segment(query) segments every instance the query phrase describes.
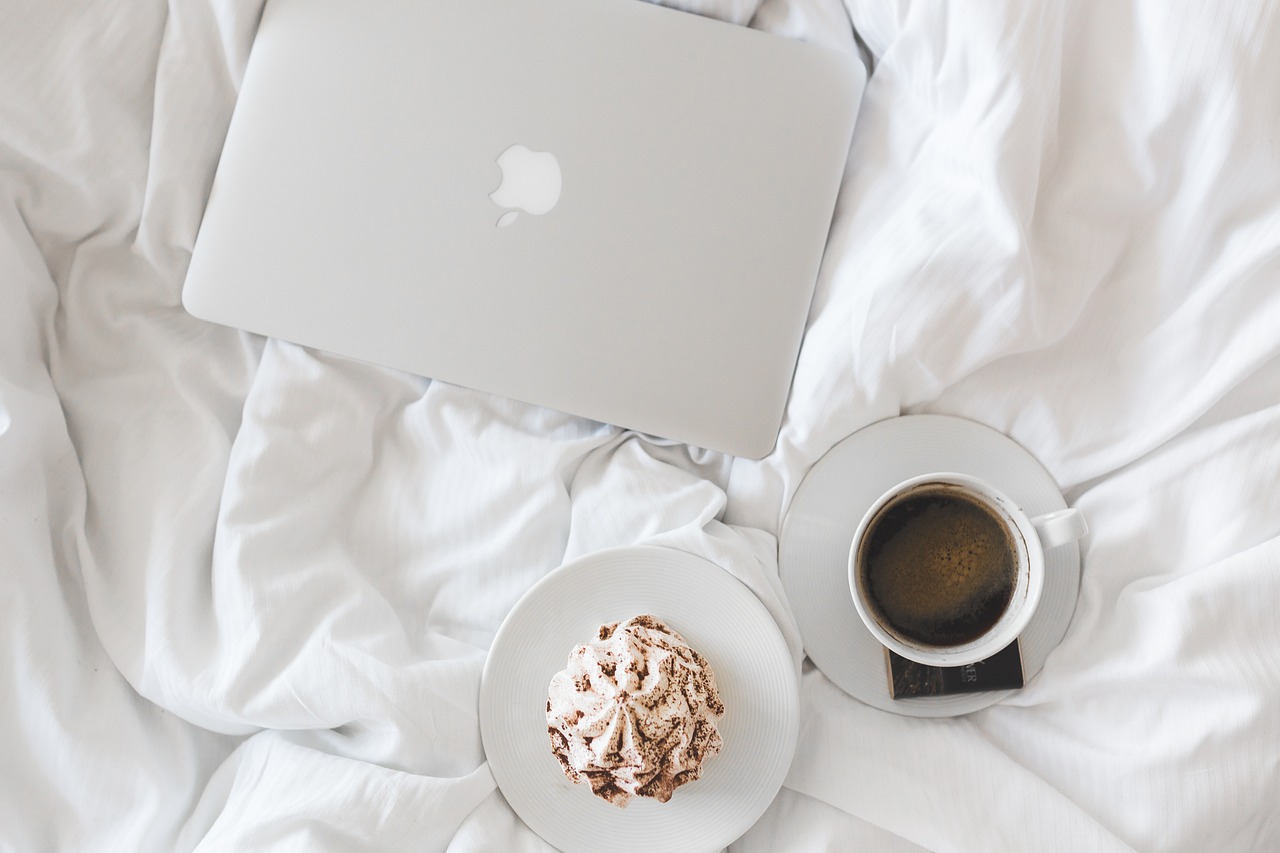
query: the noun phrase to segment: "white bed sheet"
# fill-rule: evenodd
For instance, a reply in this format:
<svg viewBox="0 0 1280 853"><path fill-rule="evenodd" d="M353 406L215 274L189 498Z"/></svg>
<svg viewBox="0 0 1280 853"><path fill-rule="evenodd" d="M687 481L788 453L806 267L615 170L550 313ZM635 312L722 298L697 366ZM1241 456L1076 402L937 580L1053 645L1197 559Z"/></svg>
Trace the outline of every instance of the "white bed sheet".
<svg viewBox="0 0 1280 853"><path fill-rule="evenodd" d="M1071 629L1038 678L1010 700L961 720L925 721L884 714L848 698L805 662L800 749L783 793L734 850L1268 849L1280 844L1280 320L1280 12L1262 0L1177 5L1156 0L948 5L885 0L707 0L674 5L855 51L852 23L875 61L779 446L765 461L748 462L645 439L613 428L210 326L182 313L179 289L260 9L260 0L88 4L13 0L0 7L0 625L0 848L18 850L545 850L497 793L479 742L475 699L486 648L507 610L536 579L568 559L616 544L660 541L710 556L751 585L776 615L800 662L799 636L777 581L775 541L780 515L810 464L855 428L903 412L956 413L1005 431L1035 453L1090 520L1081 595Z"/></svg>

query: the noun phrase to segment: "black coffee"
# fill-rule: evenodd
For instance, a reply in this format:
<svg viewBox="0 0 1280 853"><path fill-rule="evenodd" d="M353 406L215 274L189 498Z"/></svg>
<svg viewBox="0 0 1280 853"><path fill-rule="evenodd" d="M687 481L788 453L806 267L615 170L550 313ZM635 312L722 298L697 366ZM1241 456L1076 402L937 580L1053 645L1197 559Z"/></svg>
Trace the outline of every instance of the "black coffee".
<svg viewBox="0 0 1280 853"><path fill-rule="evenodd" d="M899 636L929 646L955 646L977 639L998 621L1010 603L1016 581L1018 553L1012 536L997 512L956 486L941 484L919 486L887 504L874 518L859 550L866 594L873 612Z"/></svg>

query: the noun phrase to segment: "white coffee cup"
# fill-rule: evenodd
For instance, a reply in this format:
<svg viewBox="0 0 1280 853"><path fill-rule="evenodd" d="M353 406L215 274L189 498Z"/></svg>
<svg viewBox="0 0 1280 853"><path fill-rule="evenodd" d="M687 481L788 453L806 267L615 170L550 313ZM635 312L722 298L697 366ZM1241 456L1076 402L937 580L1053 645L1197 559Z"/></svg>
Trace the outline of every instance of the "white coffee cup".
<svg viewBox="0 0 1280 853"><path fill-rule="evenodd" d="M924 664L939 666L961 666L988 658L1014 641L1027 626L1039 603L1044 586L1045 552L1077 540L1087 533L1087 526L1081 512L1071 508L1031 517L1002 492L979 478L953 472L937 472L911 478L887 490L864 514L854 534L848 557L849 585L858 614L870 632L886 647L905 658ZM992 625L980 635L961 644L944 646L928 645L903 635L876 614L866 587L864 542L873 522L885 507L911 492L936 485L954 488L988 508L1003 524L1016 551L1014 588L1009 603Z"/></svg>

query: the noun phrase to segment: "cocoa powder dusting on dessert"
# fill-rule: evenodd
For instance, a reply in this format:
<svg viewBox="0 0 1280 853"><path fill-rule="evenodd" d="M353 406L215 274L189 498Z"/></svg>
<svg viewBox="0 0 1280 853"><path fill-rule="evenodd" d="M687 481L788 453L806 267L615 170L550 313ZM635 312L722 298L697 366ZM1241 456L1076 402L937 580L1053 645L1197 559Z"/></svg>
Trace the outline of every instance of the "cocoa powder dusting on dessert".
<svg viewBox="0 0 1280 853"><path fill-rule="evenodd" d="M594 794L621 808L635 795L667 802L678 787L701 777L703 762L719 753L723 744L715 722L725 711L710 664L677 633L653 615L643 614L626 621L600 626L595 641L572 649L566 669L556 674L549 685L547 721L552 750L570 781L589 784Z"/></svg>

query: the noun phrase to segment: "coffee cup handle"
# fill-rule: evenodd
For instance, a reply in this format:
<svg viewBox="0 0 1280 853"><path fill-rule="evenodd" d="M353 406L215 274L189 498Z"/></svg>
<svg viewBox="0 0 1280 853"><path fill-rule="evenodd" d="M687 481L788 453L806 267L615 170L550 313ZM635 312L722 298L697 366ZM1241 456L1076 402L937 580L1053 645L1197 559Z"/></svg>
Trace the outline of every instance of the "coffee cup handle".
<svg viewBox="0 0 1280 853"><path fill-rule="evenodd" d="M1079 539L1087 534L1089 528L1081 512L1074 507L1043 514L1030 520L1037 534L1043 549L1049 550Z"/></svg>

